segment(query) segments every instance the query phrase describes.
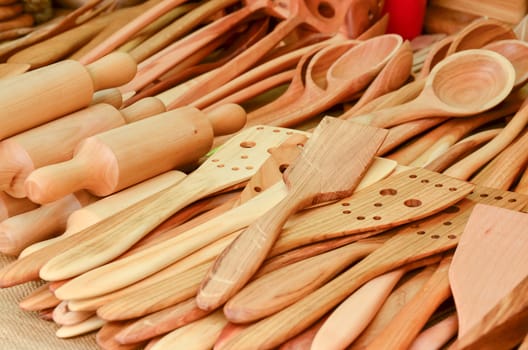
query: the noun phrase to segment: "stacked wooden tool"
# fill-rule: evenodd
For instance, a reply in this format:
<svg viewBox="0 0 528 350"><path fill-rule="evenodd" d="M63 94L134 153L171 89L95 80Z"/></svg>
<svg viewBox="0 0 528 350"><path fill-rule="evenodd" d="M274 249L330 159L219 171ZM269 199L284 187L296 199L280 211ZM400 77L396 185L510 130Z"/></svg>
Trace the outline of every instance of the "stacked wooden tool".
<svg viewBox="0 0 528 350"><path fill-rule="evenodd" d="M409 42L394 34L385 34L386 21L377 1L307 1L213 0L196 3L179 0L152 0L130 7L111 10L109 2L93 0L22 39L0 43L0 56L6 58L0 69L0 181L1 196L0 251L18 258L0 269L0 285L6 289L32 280L44 283L20 301L20 306L58 324L57 336L67 338L95 331L98 345L105 349L264 349L273 348L292 349L427 349L444 347L509 349L522 343L526 333L524 212L528 206L527 97L528 57L522 32L496 20L479 18L450 36L425 36ZM513 268L501 257L511 256Z"/></svg>

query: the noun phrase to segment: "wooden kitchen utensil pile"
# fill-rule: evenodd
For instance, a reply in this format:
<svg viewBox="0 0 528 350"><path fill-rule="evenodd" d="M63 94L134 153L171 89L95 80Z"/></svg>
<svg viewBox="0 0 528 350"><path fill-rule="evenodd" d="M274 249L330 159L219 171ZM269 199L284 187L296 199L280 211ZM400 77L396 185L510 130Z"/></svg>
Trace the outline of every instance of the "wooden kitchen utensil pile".
<svg viewBox="0 0 528 350"><path fill-rule="evenodd" d="M452 348L513 348L526 338L525 274L520 267L509 267L494 249L502 244L519 259L527 255L520 239L501 238L496 222L508 217L509 231L522 235L528 206L527 93L528 62L525 42L507 24L481 18L429 47L385 32L386 23L375 0L281 2L217 0L199 2L152 0L128 8L110 9L110 2L94 0L20 39L0 43L0 103L1 107L0 182L3 220L0 224L0 252L19 257L0 269L1 294L29 281L45 281L18 300L20 307L58 324L57 337L67 338L95 331L98 345L105 349L248 349L259 348L344 349L432 349L454 342ZM481 267L492 265L496 279L514 276L496 288ZM486 254L486 264L472 265L476 253ZM491 234L475 244L481 225ZM474 286L491 292L470 294Z"/></svg>

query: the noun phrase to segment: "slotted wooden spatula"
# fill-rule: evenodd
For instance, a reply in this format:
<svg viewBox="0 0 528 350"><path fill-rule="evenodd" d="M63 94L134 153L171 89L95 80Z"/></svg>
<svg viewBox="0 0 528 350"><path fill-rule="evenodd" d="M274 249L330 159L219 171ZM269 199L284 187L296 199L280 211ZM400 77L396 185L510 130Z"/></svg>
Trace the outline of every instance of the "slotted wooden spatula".
<svg viewBox="0 0 528 350"><path fill-rule="evenodd" d="M78 233L16 261L0 271L0 286L8 286L38 278L40 268L49 261L43 276L48 279L60 280L74 276L103 264L120 255L164 220L186 205L200 198L246 180L252 176L269 155L267 150L280 144L294 132L293 130L260 126L247 129L230 139L215 155L211 157L183 181L144 200L133 206Z"/></svg>
<svg viewBox="0 0 528 350"><path fill-rule="evenodd" d="M381 247L348 270L325 285L296 303L269 317L251 325L226 342L221 349L239 349L248 347L265 349L272 348L304 330L367 281L383 273L420 259L449 250L455 247L462 232L463 228L476 201L490 203L518 210L527 203L528 197L513 193L485 188L476 188L470 196L445 211L420 222L409 225L402 229Z"/></svg>
<svg viewBox="0 0 528 350"><path fill-rule="evenodd" d="M371 163L375 154L387 134L386 130L364 126L328 117L323 119L295 163L290 166L284 174L284 179L289 188L289 194L273 208L248 227L218 258L202 284L197 300L199 307L209 310L218 307L244 286L261 264L279 235L283 225L290 215L313 204L339 199L350 195L359 182Z"/></svg>
<svg viewBox="0 0 528 350"><path fill-rule="evenodd" d="M503 298L528 275L528 214L478 203L473 210L459 243L449 271L449 278L457 310L459 322L459 338L463 337L472 328Z"/></svg>

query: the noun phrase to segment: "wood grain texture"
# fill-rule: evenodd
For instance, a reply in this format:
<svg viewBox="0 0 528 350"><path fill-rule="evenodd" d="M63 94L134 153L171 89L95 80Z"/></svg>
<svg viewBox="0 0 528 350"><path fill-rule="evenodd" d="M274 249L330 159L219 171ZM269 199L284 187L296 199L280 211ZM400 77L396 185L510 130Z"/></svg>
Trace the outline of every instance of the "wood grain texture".
<svg viewBox="0 0 528 350"><path fill-rule="evenodd" d="M78 271L71 271L73 276L99 265L105 263L121 254L160 223L186 205L204 196L248 179L268 156L267 149L276 146L286 139L293 131L262 126L245 130L223 146L222 150L203 164L193 175L175 186L161 192L112 217L62 241L34 253L2 269L0 280L2 285L11 285L37 278L40 268L51 258L68 249L67 253L76 264L60 263L58 268L80 266L79 256L84 256L89 266ZM99 264L95 262L94 255L102 257ZM241 151L249 157L245 159L240 158ZM70 248L75 246L80 249L76 252ZM111 254L105 255L106 249ZM117 247L115 242L121 242ZM62 275L56 279L63 279Z"/></svg>
<svg viewBox="0 0 528 350"><path fill-rule="evenodd" d="M372 162L375 153L386 135L386 131L375 128L365 128L360 125L337 119L324 118L295 162L287 170L284 175L285 182L289 187L288 195L272 209L251 224L216 261L214 265L203 282L197 297L198 305L206 309L214 309L222 304L245 284L263 262L280 233L283 225L290 215L310 205L345 197L351 194ZM346 168L336 168L337 163L344 164Z"/></svg>
<svg viewBox="0 0 528 350"><path fill-rule="evenodd" d="M459 338L464 337L468 331L476 325L490 310L494 306L528 275L528 258L525 252L528 246L528 239L526 228L528 224L528 214L481 204L477 204L473 210L458 246L449 275L457 310L459 321ZM487 271L483 275L480 271Z"/></svg>
<svg viewBox="0 0 528 350"><path fill-rule="evenodd" d="M384 246L368 256L353 267L298 302L269 317L250 326L225 344L224 349L237 349L251 343L251 347L265 349L274 347L305 329L364 283L378 275L407 263L454 248L463 229L465 223L474 204L472 200L464 200L457 204L457 208L452 208L443 213L434 216L416 224L409 225L399 230L397 235L387 242ZM520 209L526 204L526 198L517 194L503 192L490 189L477 189L468 198L481 201L496 202L509 208ZM494 199L500 195L502 199ZM509 203L509 199L515 200Z"/></svg>

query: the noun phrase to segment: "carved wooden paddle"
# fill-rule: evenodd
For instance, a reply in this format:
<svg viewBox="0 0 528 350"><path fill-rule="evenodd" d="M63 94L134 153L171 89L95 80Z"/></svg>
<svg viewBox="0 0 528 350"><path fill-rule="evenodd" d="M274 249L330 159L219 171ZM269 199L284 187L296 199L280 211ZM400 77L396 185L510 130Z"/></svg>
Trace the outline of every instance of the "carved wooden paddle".
<svg viewBox="0 0 528 350"><path fill-rule="evenodd" d="M256 271L266 257L281 231L283 225L290 215L309 205L345 197L351 194L372 162L374 156L386 135L387 131L355 124L327 117L323 119L295 163L284 173L284 178L290 190L285 199L248 227L217 260L204 281L197 297L197 304L205 309L214 309L222 304L242 287Z"/></svg>
<svg viewBox="0 0 528 350"><path fill-rule="evenodd" d="M484 317L487 312L528 275L528 256L526 252L528 248L528 214L513 211L492 206L479 204L473 210L455 254L449 272L449 278L455 301L459 320L459 338L461 338Z"/></svg>

